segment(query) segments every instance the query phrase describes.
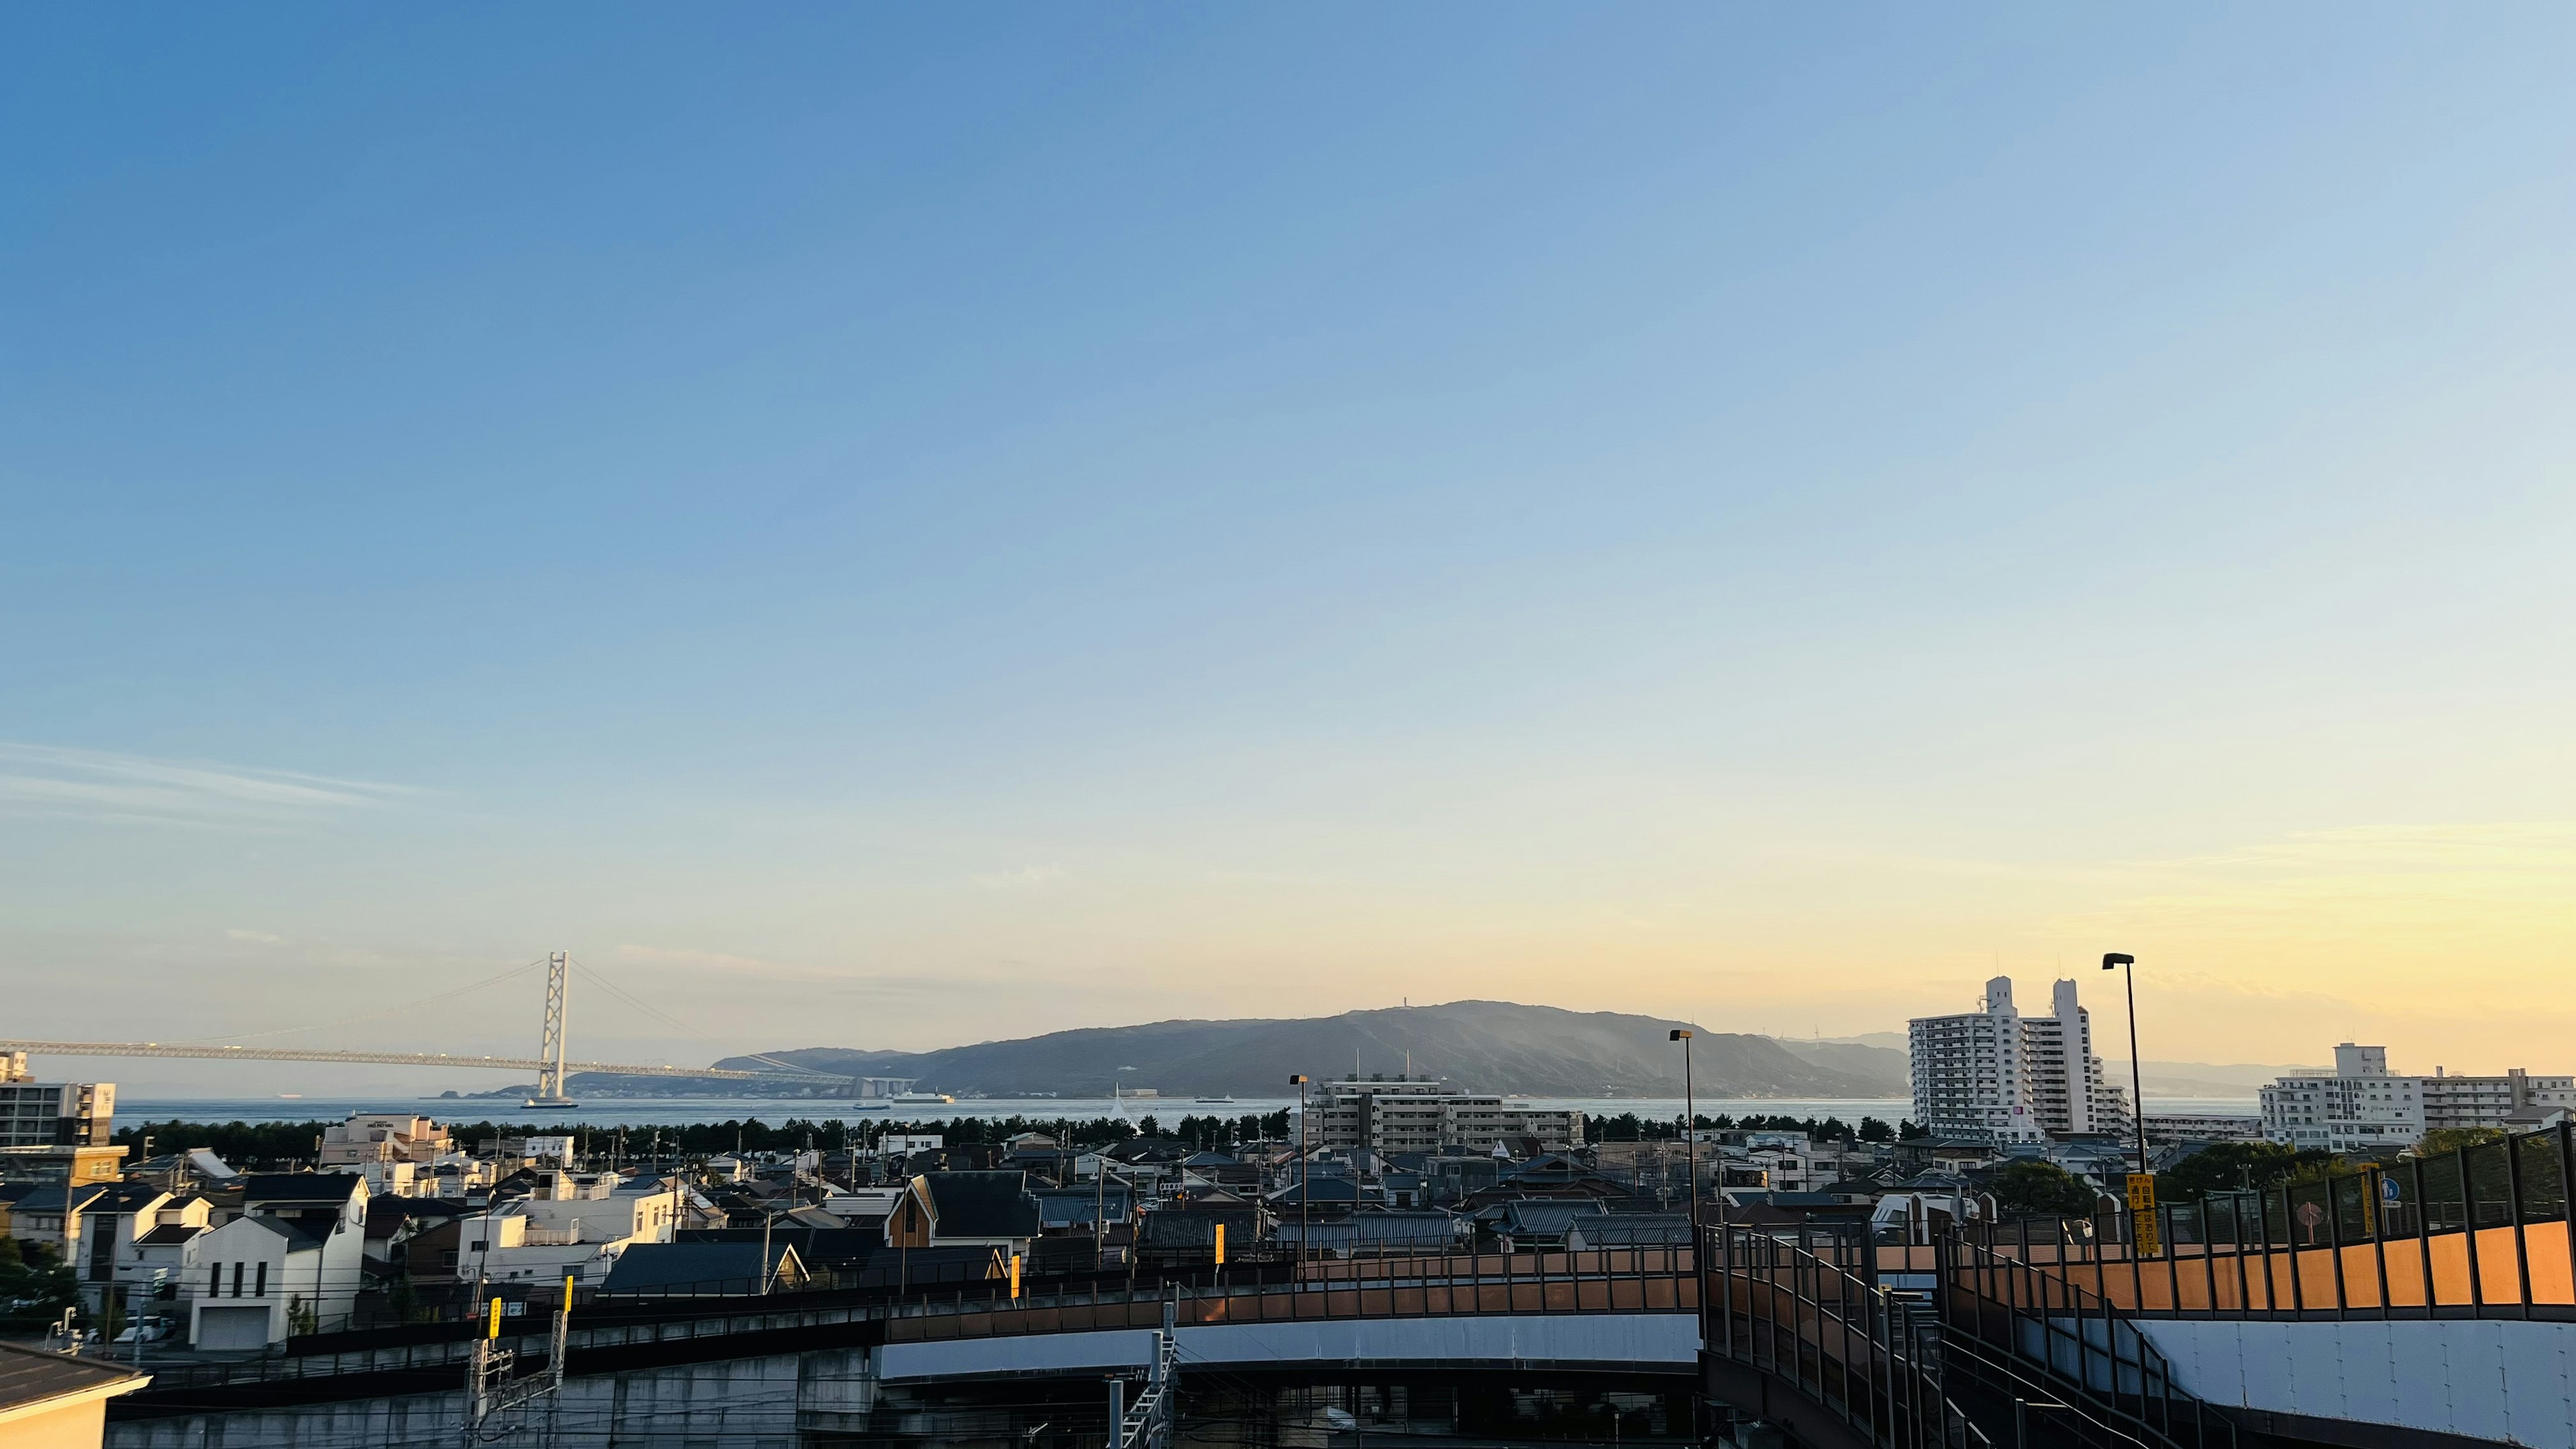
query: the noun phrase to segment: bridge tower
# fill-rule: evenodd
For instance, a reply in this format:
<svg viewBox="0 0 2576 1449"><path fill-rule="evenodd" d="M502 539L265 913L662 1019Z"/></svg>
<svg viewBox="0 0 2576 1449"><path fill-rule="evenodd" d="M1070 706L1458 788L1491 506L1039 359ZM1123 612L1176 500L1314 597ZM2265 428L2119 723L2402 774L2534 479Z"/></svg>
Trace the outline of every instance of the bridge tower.
<svg viewBox="0 0 2576 1449"><path fill-rule="evenodd" d="M541 1039L538 1095L526 1103L527 1107L569 1107L576 1105L567 1097L564 1089L566 1048L565 1021L569 963L568 951L549 954L547 989Z"/></svg>

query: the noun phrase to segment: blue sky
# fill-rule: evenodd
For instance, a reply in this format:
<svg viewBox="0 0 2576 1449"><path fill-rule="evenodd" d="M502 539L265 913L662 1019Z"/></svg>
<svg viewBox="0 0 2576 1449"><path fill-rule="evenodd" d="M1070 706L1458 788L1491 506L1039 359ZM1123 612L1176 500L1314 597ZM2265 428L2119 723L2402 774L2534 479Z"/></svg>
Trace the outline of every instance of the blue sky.
<svg viewBox="0 0 2576 1449"><path fill-rule="evenodd" d="M2402 1064L2533 1065L2576 1024L2552 986L2571 936L2569 340L2570 17L2551 8L2249 7L2180 13L1520 7L1234 10L998 6L967 11L809 8L23 13L0 20L0 651L0 937L30 1034L177 1038L347 1017L567 945L730 1046L917 1045L1143 1017L1320 1011L1472 995L1667 1012L1734 1029L1865 1032L2116 946L2161 969L2164 1055L2312 1061L2345 1035L2388 1039ZM440 1049L518 1047L534 1002L351 1029ZM704 1053L602 1004L587 1046Z"/></svg>

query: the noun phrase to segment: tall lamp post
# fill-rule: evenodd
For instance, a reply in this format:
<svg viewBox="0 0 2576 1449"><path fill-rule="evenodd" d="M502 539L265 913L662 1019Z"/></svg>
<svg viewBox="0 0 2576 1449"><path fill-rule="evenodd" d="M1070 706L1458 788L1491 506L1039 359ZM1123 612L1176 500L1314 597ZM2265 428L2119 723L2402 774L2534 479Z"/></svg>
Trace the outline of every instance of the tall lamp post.
<svg viewBox="0 0 2576 1449"><path fill-rule="evenodd" d="M1689 1190L1690 1214L1694 1252L1698 1251L1701 1226L1700 1195L1696 1169L1695 1140L1696 1111L1691 1061L1691 1044L1694 1034L1689 1028L1671 1029L1669 1040L1683 1043L1685 1064L1685 1110L1683 1122Z"/></svg>
<svg viewBox="0 0 2576 1449"><path fill-rule="evenodd" d="M2142 1086L2142 1066L2139 1057L2134 987L2134 956L2126 953L2106 953L2102 959L2102 970L2124 969L2133 1077L2133 1093L2132 1104L2136 1130L2137 1172L2143 1176L2149 1173Z"/></svg>
<svg viewBox="0 0 2576 1449"><path fill-rule="evenodd" d="M1299 1091L1298 1139L1300 1162L1300 1264L1306 1259L1309 1251L1311 1222L1310 1183L1310 1156L1306 1146L1308 1130L1307 1085L1310 1079L1304 1074L1294 1074L1289 1080Z"/></svg>

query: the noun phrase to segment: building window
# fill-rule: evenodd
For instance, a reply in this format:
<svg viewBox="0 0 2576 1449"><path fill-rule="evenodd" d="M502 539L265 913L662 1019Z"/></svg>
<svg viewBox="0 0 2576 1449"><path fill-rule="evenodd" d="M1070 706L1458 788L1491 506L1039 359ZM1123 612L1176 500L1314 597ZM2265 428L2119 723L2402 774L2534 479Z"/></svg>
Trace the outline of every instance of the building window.
<svg viewBox="0 0 2576 1449"><path fill-rule="evenodd" d="M244 1283L244 1263L238 1261L233 1264L231 1291L231 1297L236 1298L241 1297Z"/></svg>
<svg viewBox="0 0 2576 1449"><path fill-rule="evenodd" d="M223 1265L219 1262L210 1264L210 1276L207 1291L207 1297L219 1297L221 1293Z"/></svg>

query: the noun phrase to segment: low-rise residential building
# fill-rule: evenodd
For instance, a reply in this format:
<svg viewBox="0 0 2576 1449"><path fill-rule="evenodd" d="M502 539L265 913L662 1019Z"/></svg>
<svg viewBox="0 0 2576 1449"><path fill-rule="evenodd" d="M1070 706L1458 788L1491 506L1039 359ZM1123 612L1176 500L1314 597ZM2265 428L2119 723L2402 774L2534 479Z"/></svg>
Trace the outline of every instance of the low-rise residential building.
<svg viewBox="0 0 2576 1449"><path fill-rule="evenodd" d="M307 1174L251 1174L241 1185L241 1215L185 1237L176 1256L185 1272L178 1291L189 1300L190 1343L205 1350L256 1349L290 1336L346 1324L364 1284L364 1236L369 1194L364 1179L355 1173Z"/></svg>
<svg viewBox="0 0 2576 1449"><path fill-rule="evenodd" d="M1692 1243L1691 1221L1687 1214L1663 1213L1580 1214L1569 1220L1565 1238L1566 1249L1576 1252L1639 1249L1687 1249Z"/></svg>
<svg viewBox="0 0 2576 1449"><path fill-rule="evenodd" d="M357 1163L351 1168L365 1178L372 1196L377 1198L434 1195L437 1179L434 1172L425 1175L421 1164L408 1160L382 1160Z"/></svg>
<svg viewBox="0 0 2576 1449"><path fill-rule="evenodd" d="M129 1304L151 1300L158 1288L174 1299L183 1296L196 1278L196 1240L213 1225L211 1200L201 1195L164 1196L147 1214L135 1213L117 1255L116 1283Z"/></svg>
<svg viewBox="0 0 2576 1449"><path fill-rule="evenodd" d="M663 1297L726 1296L769 1293L804 1283L810 1276L794 1248L783 1243L735 1242L641 1244L621 1255L602 1283L602 1292Z"/></svg>
<svg viewBox="0 0 2576 1449"><path fill-rule="evenodd" d="M330 1234L292 1219L246 1216L196 1234L185 1257L201 1276L190 1295L189 1342L202 1351L259 1350L299 1332L316 1331L326 1290L334 1286L328 1266ZM344 1294L353 1301L358 1284L352 1277Z"/></svg>
<svg viewBox="0 0 2576 1449"><path fill-rule="evenodd" d="M1027 1254L1031 1241L1042 1234L1039 1205L1028 1187L1025 1174L1017 1171L991 1170L924 1174L913 1178L907 1192L884 1224L887 1245L900 1248L993 1247L1006 1253Z"/></svg>
<svg viewBox="0 0 2576 1449"><path fill-rule="evenodd" d="M484 1159L515 1166L545 1167L570 1169L574 1158L575 1138L568 1134L484 1139L478 1146L475 1154Z"/></svg>
<svg viewBox="0 0 2576 1449"><path fill-rule="evenodd" d="M9 1200L9 1233L13 1238L47 1247L65 1264L80 1263L88 1237L87 1215L92 1205L110 1196L116 1189L114 1184L33 1185L15 1193Z"/></svg>
<svg viewBox="0 0 2576 1449"><path fill-rule="evenodd" d="M93 1312L102 1309L126 1275L122 1270L131 1263L133 1246L138 1237L151 1231L158 1221L158 1209L175 1198L169 1191L148 1183L119 1183L92 1200L83 1216L83 1249L75 1265Z"/></svg>
<svg viewBox="0 0 2576 1449"><path fill-rule="evenodd" d="M1530 1139L1540 1151L1563 1151L1583 1144L1586 1118L1582 1112L1520 1105L1500 1096L1465 1092L1442 1080L1376 1076L1364 1081L1354 1074L1342 1081L1322 1083L1306 1109L1311 1117L1308 1140L1322 1148L1390 1153L1435 1152L1446 1146L1484 1147Z"/></svg>
<svg viewBox="0 0 2576 1449"><path fill-rule="evenodd" d="M354 1114L344 1122L327 1126L318 1153L323 1170L372 1164L431 1164L455 1151L448 1128L428 1118L404 1114Z"/></svg>
<svg viewBox="0 0 2576 1449"><path fill-rule="evenodd" d="M414 1283L555 1283L568 1276L583 1284L600 1282L623 1253L636 1246L673 1243L683 1222L685 1196L676 1178L628 1182L609 1173L587 1178L565 1173L538 1174L534 1191L422 1227L405 1242L405 1273Z"/></svg>
<svg viewBox="0 0 2576 1449"><path fill-rule="evenodd" d="M1092 1186L1036 1190L1033 1195L1038 1207L1041 1232L1047 1235L1067 1235L1096 1236L1099 1223L1130 1223L1137 1213L1133 1193L1122 1183L1096 1183Z"/></svg>
<svg viewBox="0 0 2576 1449"><path fill-rule="evenodd" d="M1437 1211L1372 1210L1328 1220L1304 1221L1286 1218L1275 1225L1276 1240L1284 1251L1310 1256L1341 1258L1401 1257L1445 1254L1470 1248L1476 1223L1472 1218Z"/></svg>
<svg viewBox="0 0 2576 1449"><path fill-rule="evenodd" d="M121 1180L128 1151L124 1146L29 1146L0 1148L0 1182L54 1185L108 1185Z"/></svg>
<svg viewBox="0 0 2576 1449"><path fill-rule="evenodd" d="M1234 1262L1254 1254L1261 1235L1260 1209L1253 1203L1230 1201L1225 1203L1185 1207L1167 1206L1145 1214L1138 1228L1136 1243L1137 1262L1149 1266L1176 1267L1216 1263L1219 1240L1226 1245Z"/></svg>
<svg viewBox="0 0 2576 1449"><path fill-rule="evenodd" d="M2513 1068L2499 1076L2451 1075L2438 1065L2432 1078L2418 1078L2426 1129L2489 1127L2505 1127L2518 1115L2563 1108L2576 1108L2576 1076L2533 1076L2524 1068Z"/></svg>
<svg viewBox="0 0 2576 1449"><path fill-rule="evenodd" d="M2385 1047L2346 1043L2335 1048L2336 1068L2332 1075L2282 1077L2260 1091L2261 1120L2265 1137L2296 1148L2341 1151L2402 1148L2423 1137L2426 1121L2419 1079L2389 1072Z"/></svg>
<svg viewBox="0 0 2576 1449"><path fill-rule="evenodd" d="M2145 1119L2145 1133L2150 1143L2214 1142L2262 1139L2265 1125L2260 1115L2224 1114L2154 1114Z"/></svg>

